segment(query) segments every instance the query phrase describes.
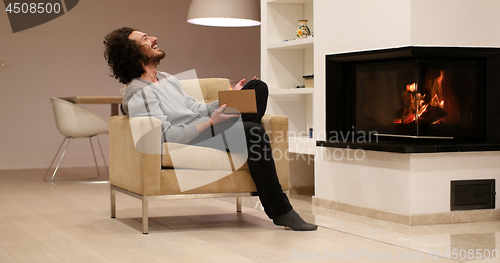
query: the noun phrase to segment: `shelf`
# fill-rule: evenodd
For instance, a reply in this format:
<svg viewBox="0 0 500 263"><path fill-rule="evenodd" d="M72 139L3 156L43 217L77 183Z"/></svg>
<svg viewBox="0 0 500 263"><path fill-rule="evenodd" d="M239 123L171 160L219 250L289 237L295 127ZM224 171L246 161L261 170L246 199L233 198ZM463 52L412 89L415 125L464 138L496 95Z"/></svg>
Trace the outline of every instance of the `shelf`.
<svg viewBox="0 0 500 263"><path fill-rule="evenodd" d="M279 43L271 43L267 45L268 50L279 49L302 49L313 48L314 38L315 37L308 37L310 38L292 40Z"/></svg>
<svg viewBox="0 0 500 263"><path fill-rule="evenodd" d="M270 4L276 4L274 3L281 4L303 4L310 3L314 0L268 0L267 3Z"/></svg>
<svg viewBox="0 0 500 263"><path fill-rule="evenodd" d="M304 136L290 136L289 139L289 152L293 153L306 154L313 154L316 150L316 141L312 138L311 138Z"/></svg>
<svg viewBox="0 0 500 263"><path fill-rule="evenodd" d="M314 92L314 88L293 88L289 89L269 89L269 95L294 95L309 94L313 94Z"/></svg>
<svg viewBox="0 0 500 263"><path fill-rule="evenodd" d="M269 87L269 99L268 110L269 114L283 115L289 117L289 135L303 135L290 137L289 144L291 153L295 153L307 155L313 155L317 149L315 141L308 137L307 127L313 127L313 100L314 88L295 88L305 83L302 76L314 73L314 37L293 40L300 19L308 20L308 26L314 33L314 0L261 0L261 12L262 16L261 35L261 77L266 80Z"/></svg>

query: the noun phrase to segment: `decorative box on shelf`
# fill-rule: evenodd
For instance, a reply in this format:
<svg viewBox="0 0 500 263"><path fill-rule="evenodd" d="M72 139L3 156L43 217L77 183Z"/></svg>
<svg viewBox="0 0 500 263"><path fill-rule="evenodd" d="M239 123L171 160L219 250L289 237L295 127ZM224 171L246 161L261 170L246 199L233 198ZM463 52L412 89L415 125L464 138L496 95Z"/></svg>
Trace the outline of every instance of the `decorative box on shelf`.
<svg viewBox="0 0 500 263"><path fill-rule="evenodd" d="M314 74L310 74L312 75L307 75L303 76L305 88L313 88L314 86Z"/></svg>

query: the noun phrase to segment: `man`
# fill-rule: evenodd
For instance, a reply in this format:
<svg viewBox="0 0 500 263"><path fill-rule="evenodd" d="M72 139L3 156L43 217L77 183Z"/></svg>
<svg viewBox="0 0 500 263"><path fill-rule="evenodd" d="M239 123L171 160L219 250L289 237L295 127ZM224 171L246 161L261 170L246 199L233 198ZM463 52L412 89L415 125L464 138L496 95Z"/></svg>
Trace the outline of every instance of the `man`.
<svg viewBox="0 0 500 263"><path fill-rule="evenodd" d="M241 118L244 131L243 140L246 140L246 151L248 150L248 164L251 175L254 181L262 204L267 215L272 219L275 224L299 231L309 231L318 229L316 225L305 222L293 209L287 197L283 192L277 176L268 136L260 123L266 109L268 92L266 84L255 77L244 86L245 78L236 85L235 89L251 89L255 90L257 102L257 113L237 115L231 114L224 114L225 105L218 107L218 101L207 104L201 104L183 91L181 83L173 76L166 73L157 71L157 66L166 54L160 49L156 38L140 31L125 27L111 32L105 37L104 44L106 49L104 55L115 76L121 83L128 84L122 105L124 112L131 117L150 116L158 118L162 124L162 141L199 145L210 147L209 139L228 130L235 124L235 120Z"/></svg>

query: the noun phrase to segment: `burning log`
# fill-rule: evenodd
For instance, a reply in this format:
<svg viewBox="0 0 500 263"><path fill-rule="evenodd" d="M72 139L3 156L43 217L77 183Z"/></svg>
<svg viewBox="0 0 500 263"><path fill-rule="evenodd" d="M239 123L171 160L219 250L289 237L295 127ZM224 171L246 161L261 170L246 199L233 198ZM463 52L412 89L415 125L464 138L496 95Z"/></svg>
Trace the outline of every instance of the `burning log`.
<svg viewBox="0 0 500 263"><path fill-rule="evenodd" d="M434 106L428 106L424 112L419 116L419 120L427 122L434 124L435 123L437 124L439 120L443 120L442 119L447 116L447 112L442 108Z"/></svg>

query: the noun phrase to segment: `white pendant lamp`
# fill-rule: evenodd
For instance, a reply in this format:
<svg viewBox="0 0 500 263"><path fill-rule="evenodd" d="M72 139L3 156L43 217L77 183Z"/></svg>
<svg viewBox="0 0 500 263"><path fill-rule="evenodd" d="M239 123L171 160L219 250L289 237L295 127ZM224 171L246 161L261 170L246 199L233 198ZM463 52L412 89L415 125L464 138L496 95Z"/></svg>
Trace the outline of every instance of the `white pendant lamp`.
<svg viewBox="0 0 500 263"><path fill-rule="evenodd" d="M192 0L188 13L187 22L198 25L222 27L243 27L256 26L260 25L260 9L259 0Z"/></svg>

